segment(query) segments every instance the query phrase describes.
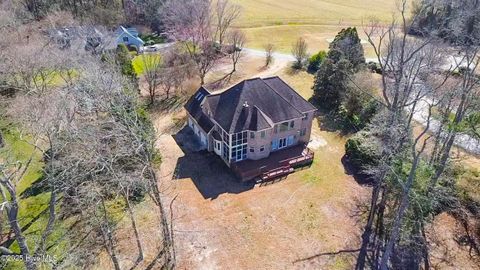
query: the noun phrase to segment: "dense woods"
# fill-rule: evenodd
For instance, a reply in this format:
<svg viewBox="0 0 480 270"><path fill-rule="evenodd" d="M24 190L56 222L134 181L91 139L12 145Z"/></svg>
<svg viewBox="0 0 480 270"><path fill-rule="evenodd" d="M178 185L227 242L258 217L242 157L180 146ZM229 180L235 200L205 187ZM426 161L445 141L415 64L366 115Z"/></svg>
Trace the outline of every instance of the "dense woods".
<svg viewBox="0 0 480 270"><path fill-rule="evenodd" d="M480 40L480 20L477 15L480 11L480 2L476 0L421 0L416 2L413 8L413 13L409 33L414 35L425 36L436 36L448 41L455 45L470 44L479 44Z"/></svg>
<svg viewBox="0 0 480 270"><path fill-rule="evenodd" d="M154 236L159 236L158 257L152 262L152 266L170 269L174 267L173 245L166 213L154 171L155 162L160 159L160 154L154 149L155 133L138 93L136 80L130 66L129 53L121 50L109 52L99 55L75 47L61 48L40 31L35 31L44 25L65 23L64 15L48 15L48 20L28 21L13 10L12 2L2 3L2 18L0 29L3 37L0 70L1 89L12 94L0 95L2 132L8 132L10 140L16 140L27 148L17 154L16 145L11 143L2 149L0 161L0 183L6 220L2 218L1 256L19 254L25 259L14 262L2 259L3 267L11 268L20 267L22 260L26 269L35 269L52 266L48 262L26 258L44 258L48 255L55 258L55 267L64 268L92 265L102 250L106 251L115 269L123 269L120 263L117 238L115 234L116 226L124 214L130 219L138 255L136 265L144 260L144 249L139 234L149 233ZM19 218L21 212L20 201L39 195L47 202L46 219L35 233L31 233L23 218ZM153 211L158 218L157 227L145 232L139 231L133 209L135 203L150 199L158 209ZM37 170L41 177L33 183L32 188L21 189L32 170ZM35 9L40 9L39 3L35 1ZM16 46L9 46L8 42L15 42Z"/></svg>

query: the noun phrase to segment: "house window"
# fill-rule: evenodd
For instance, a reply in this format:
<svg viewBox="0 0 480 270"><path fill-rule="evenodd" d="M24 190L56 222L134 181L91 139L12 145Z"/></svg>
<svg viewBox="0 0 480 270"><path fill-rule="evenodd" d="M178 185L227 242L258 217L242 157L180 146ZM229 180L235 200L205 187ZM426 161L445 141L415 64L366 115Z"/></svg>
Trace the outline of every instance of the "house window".
<svg viewBox="0 0 480 270"><path fill-rule="evenodd" d="M305 136L306 134L306 128L303 128L300 132L300 136Z"/></svg>
<svg viewBox="0 0 480 270"><path fill-rule="evenodd" d="M236 146L242 144L246 144L247 142L247 132L245 131L243 132L237 133L232 135L232 146Z"/></svg>
<svg viewBox="0 0 480 270"><path fill-rule="evenodd" d="M250 138L253 139L255 138L255 132L250 132Z"/></svg>
<svg viewBox="0 0 480 270"><path fill-rule="evenodd" d="M265 146L263 144L260 148L260 152L263 152L265 150Z"/></svg>
<svg viewBox="0 0 480 270"><path fill-rule="evenodd" d="M290 124L290 129L294 128L294 121L291 121Z"/></svg>
<svg viewBox="0 0 480 270"><path fill-rule="evenodd" d="M261 131L261 136L260 134L261 138L265 138L266 134L266 131Z"/></svg>
<svg viewBox="0 0 480 270"><path fill-rule="evenodd" d="M224 131L222 131L222 138L223 142L227 143L228 144L229 144L230 138L229 139L229 134Z"/></svg>
<svg viewBox="0 0 480 270"><path fill-rule="evenodd" d="M129 41L128 37L123 37L123 41L126 42L128 42Z"/></svg>
<svg viewBox="0 0 480 270"><path fill-rule="evenodd" d="M273 151L278 149L278 145L279 141L275 139L276 140L272 140L271 145L272 152Z"/></svg>
<svg viewBox="0 0 480 270"><path fill-rule="evenodd" d="M294 136L292 135L288 137L287 141L287 145L290 146L294 144Z"/></svg>
<svg viewBox="0 0 480 270"><path fill-rule="evenodd" d="M254 147L250 147L249 149L250 153L254 153L255 152Z"/></svg>
<svg viewBox="0 0 480 270"><path fill-rule="evenodd" d="M228 160L229 154L229 148L228 146L224 141L223 146L223 158L224 160Z"/></svg>
<svg viewBox="0 0 480 270"><path fill-rule="evenodd" d="M280 132L283 132L288 130L289 128L289 122L283 122L285 123L281 123L280 128Z"/></svg>
<svg viewBox="0 0 480 270"><path fill-rule="evenodd" d="M278 149L281 149L287 146L287 138L281 138L280 140L279 138L278 145Z"/></svg>
<svg viewBox="0 0 480 270"><path fill-rule="evenodd" d="M231 146L230 161L234 162L239 161L246 159L247 155L247 144L248 132L244 131L231 135Z"/></svg>
<svg viewBox="0 0 480 270"><path fill-rule="evenodd" d="M240 161L246 159L247 153L247 145L239 145L241 146L234 147L232 148L231 159L233 162Z"/></svg>

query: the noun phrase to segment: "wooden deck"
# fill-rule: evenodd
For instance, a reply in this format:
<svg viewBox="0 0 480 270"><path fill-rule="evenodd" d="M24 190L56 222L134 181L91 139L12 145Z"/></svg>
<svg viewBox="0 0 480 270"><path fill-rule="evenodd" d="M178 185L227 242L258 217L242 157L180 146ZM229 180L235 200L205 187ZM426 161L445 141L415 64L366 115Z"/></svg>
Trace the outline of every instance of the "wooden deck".
<svg viewBox="0 0 480 270"><path fill-rule="evenodd" d="M242 181L247 181L256 179L258 181L269 181L277 178L282 177L294 172L295 168L310 165L314 158L314 152L304 145L298 145L271 153L269 157L259 160L247 160L235 163L231 167L236 176Z"/></svg>

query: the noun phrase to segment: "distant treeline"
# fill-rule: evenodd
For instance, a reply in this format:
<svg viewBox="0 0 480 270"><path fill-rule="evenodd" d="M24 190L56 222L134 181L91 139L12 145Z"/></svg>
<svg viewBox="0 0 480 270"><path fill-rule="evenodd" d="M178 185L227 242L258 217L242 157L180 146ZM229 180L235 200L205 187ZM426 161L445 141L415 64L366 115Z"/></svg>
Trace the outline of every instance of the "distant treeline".
<svg viewBox="0 0 480 270"><path fill-rule="evenodd" d="M159 19L158 13L164 1L165 0L20 0L26 9L32 14L35 19L40 19L55 11L67 11L72 13L76 18L82 21L101 24L107 26L114 26L120 23L143 24L151 27L155 30L159 30L161 23Z"/></svg>
<svg viewBox="0 0 480 270"><path fill-rule="evenodd" d="M413 17L410 34L423 36L432 35L439 37L455 45L466 44L480 44L480 0L419 0L415 5L413 11Z"/></svg>

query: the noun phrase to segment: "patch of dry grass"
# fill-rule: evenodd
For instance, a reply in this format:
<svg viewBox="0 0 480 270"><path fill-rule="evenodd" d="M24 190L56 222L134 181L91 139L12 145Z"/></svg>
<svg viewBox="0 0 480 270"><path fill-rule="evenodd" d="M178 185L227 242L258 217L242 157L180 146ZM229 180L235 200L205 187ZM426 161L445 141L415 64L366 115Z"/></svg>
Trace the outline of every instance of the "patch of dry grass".
<svg viewBox="0 0 480 270"><path fill-rule="evenodd" d="M308 52L312 54L322 50L328 51L329 43L327 40L332 39L344 28L356 25L337 24L333 25L289 25L271 26L241 29L245 32L247 39L247 47L257 49L263 49L266 44L270 43L274 44L277 51L290 54L294 42L300 37L304 38L308 45ZM368 44L364 44L365 53L366 57L370 58L374 57L373 48ZM364 30L360 26L357 29L361 38L365 40Z"/></svg>
<svg viewBox="0 0 480 270"><path fill-rule="evenodd" d="M307 42L311 54L328 48L328 39L333 39L341 29L351 26L356 26L362 34L361 26L373 18L380 20L380 22L389 23L392 19L393 14L398 10L395 0L345 0L341 1L331 0L299 0L295 1L285 0L233 0L243 7L243 13L236 26L243 29L247 36L247 47L261 49L268 43L275 44L277 52L290 53L292 45L299 37L303 37ZM367 44L365 48L367 57L373 57L373 50Z"/></svg>
<svg viewBox="0 0 480 270"><path fill-rule="evenodd" d="M365 19L371 17L375 17L382 21L390 21L392 13L396 10L396 1L392 0L344 0L340 1L336 0L299 0L295 1L287 0L233 0L243 7L243 13L238 25L242 27L254 27L270 25L301 25L313 24L317 25L324 24L337 24L342 22L354 24L359 24Z"/></svg>

